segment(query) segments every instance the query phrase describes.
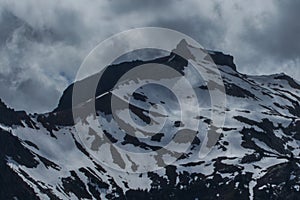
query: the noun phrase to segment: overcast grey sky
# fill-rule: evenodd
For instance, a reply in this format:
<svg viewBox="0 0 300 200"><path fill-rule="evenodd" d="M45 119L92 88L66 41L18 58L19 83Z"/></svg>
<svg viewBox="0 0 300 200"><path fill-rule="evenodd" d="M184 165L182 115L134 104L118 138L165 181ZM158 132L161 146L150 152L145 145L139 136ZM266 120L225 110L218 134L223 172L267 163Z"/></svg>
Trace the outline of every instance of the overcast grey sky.
<svg viewBox="0 0 300 200"><path fill-rule="evenodd" d="M217 50L233 55L239 71L249 74L268 74L284 72L300 81L300 22L300 1L258 0L247 1L237 0L228 1L220 0L159 0L155 1L129 0L103 0L99 1L71 0L47 0L43 1L35 0L0 0L0 96L9 106L31 112L42 112L51 110L56 106L63 91L73 79L83 59L99 42L116 33L132 28L148 26L156 26L174 29L190 36L208 49Z"/></svg>

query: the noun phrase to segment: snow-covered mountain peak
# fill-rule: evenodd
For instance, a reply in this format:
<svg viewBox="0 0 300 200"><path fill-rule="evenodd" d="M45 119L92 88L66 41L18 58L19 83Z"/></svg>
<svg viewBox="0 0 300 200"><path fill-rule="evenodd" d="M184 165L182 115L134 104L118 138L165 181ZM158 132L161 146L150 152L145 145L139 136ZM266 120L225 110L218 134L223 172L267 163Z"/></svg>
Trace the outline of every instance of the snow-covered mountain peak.
<svg viewBox="0 0 300 200"><path fill-rule="evenodd" d="M200 56L193 47L182 41L170 55L147 61L136 61L120 63L107 68L104 76L100 79L93 102L89 97L82 97L81 102L75 108L85 112L85 107L93 106L97 113L85 113L80 121L74 125L72 101L73 83L65 90L56 109L46 114L28 115L24 112L10 109L0 102L0 153L2 178L0 182L0 187L4 188L0 194L0 199L131 199L142 198L146 199L179 198L192 199L201 198L208 199L221 197L225 199L295 199L299 198L300 178L300 123L300 87L298 82L283 74L264 76L249 76L238 72L231 56L218 52L206 51L217 66L222 78L226 93L225 121L222 127L211 126L211 117L212 103L209 89L206 82L194 71L190 62L200 62L208 58ZM196 116L185 114L191 119L183 121L180 117L180 107L174 91L156 84L142 85L142 79L133 81L117 82L123 75L138 66L153 63L165 65L175 70L184 78L190 81L195 96L189 96L185 99L197 97L197 101L189 101L191 110L195 109L196 102L200 113ZM210 153L204 158L199 157L200 147L204 140L204 133L211 129L216 129L220 137ZM82 88L88 90L89 82L95 77L91 76L78 82ZM182 58L175 53L185 48L191 61ZM150 132L148 128L152 126L159 129L154 135ZM194 123L199 124L197 132L189 128ZM117 93L117 99L115 108L110 102ZM171 78L163 81L172 82ZM137 88L129 94L132 88ZM122 123L126 123L125 129Z"/></svg>

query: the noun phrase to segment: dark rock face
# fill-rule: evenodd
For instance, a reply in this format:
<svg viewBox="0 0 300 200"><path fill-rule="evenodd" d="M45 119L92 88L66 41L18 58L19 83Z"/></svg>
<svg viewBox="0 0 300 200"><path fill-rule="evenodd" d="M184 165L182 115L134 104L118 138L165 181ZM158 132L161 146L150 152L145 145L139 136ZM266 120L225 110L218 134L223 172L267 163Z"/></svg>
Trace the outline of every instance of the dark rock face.
<svg viewBox="0 0 300 200"><path fill-rule="evenodd" d="M274 78L277 79L286 80L292 88L299 89L300 89L300 87L299 83L298 83L290 77L284 74L280 75Z"/></svg>
<svg viewBox="0 0 300 200"><path fill-rule="evenodd" d="M24 126L22 122L23 120L28 126L33 127L36 125L34 123L26 113L25 111L16 111L13 109L7 107L1 99L0 100L0 114L1 112L0 119L0 123L9 126L17 125L22 126Z"/></svg>
<svg viewBox="0 0 300 200"><path fill-rule="evenodd" d="M251 98L255 99L256 98L255 95L254 95L249 91L238 86L232 83L226 83L225 81L225 86L226 94L237 97L247 98Z"/></svg>
<svg viewBox="0 0 300 200"><path fill-rule="evenodd" d="M268 169L268 173L258 180L257 184L254 189L257 199L266 199L264 198L273 199L298 199L300 193L298 188L299 186L299 182L300 172L299 163L295 162L292 158L290 161L285 163L274 166Z"/></svg>
<svg viewBox="0 0 300 200"><path fill-rule="evenodd" d="M236 71L237 69L236 70L236 65L235 65L233 56L224 54L221 52L212 52L214 53L210 53L211 58L212 58L215 63L215 64L220 65L225 65L230 67L234 70Z"/></svg>
<svg viewBox="0 0 300 200"><path fill-rule="evenodd" d="M8 166L7 163L11 158L20 164L30 168L36 167L38 163L28 149L24 148L20 142L17 137L12 136L9 132L4 131L0 129L0 167L1 171L0 176L0 199L13 199L15 196L19 199L25 198L28 199L38 199L33 189L27 184L23 181L21 177Z"/></svg>
<svg viewBox="0 0 300 200"><path fill-rule="evenodd" d="M135 67L138 66L150 63L157 63L166 65L177 70L181 73L183 73L182 71L187 64L186 60L177 55L170 62L169 59L173 57L173 52L170 56L164 57L149 61L140 61L126 62L114 65L111 65L106 68L104 72L101 72L78 82L78 87L82 89L79 90L84 91L89 90L91 83L98 83L98 86L95 95L96 96L100 95L112 89L120 78L124 74ZM71 84L63 93L62 97L60 98L59 103L57 107L54 112L62 111L67 109L71 109L72 105L72 98L73 84ZM93 97L87 96L83 94L81 102L84 102ZM100 76L102 78L99 80Z"/></svg>

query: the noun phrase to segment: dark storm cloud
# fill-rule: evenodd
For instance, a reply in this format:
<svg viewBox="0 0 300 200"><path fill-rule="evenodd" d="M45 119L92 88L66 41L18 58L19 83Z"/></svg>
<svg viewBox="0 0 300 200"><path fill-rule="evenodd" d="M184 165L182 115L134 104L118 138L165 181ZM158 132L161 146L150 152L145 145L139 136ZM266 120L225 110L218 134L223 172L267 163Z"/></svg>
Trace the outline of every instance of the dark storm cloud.
<svg viewBox="0 0 300 200"><path fill-rule="evenodd" d="M215 22L208 18L202 17L204 18L200 18L197 16L191 16L187 18L172 18L159 20L149 24L149 25L167 28L175 30L183 33L191 37L196 40L202 45L207 48L209 48L213 49L218 48L217 44L221 43L223 39L223 30L226 29L221 23Z"/></svg>
<svg viewBox="0 0 300 200"><path fill-rule="evenodd" d="M82 30L85 30L84 24L81 20L80 16L72 10L58 8L53 12L52 19L53 17L52 23L48 24L44 21L42 25L38 25L34 23L30 24L32 21L18 17L18 13L14 12L10 9L5 7L0 14L0 25L1 29L0 36L0 42L2 43L8 40L12 35L17 28L23 27L26 32L22 34L29 39L41 42L55 42L60 41L65 43L74 45L81 42Z"/></svg>
<svg viewBox="0 0 300 200"><path fill-rule="evenodd" d="M41 112L51 109L55 107L63 89L67 86L69 80L73 79L76 70L72 71L73 66L77 66L81 59L75 58L80 56L80 52L68 44L76 45L78 40L74 35L68 35L68 29L63 32L53 29L53 31L47 27L34 27L24 20L19 18L9 10L3 8L0 17L0 24L1 28L0 39L0 88L1 98L10 106L19 109L24 109L31 112ZM72 20L68 21L72 24Z"/></svg>
<svg viewBox="0 0 300 200"><path fill-rule="evenodd" d="M22 24L23 23L14 16L14 15L9 12L5 10L0 13L0 25L1 29L0 34L0 44L1 46L5 44L6 40L11 36L15 29L21 26Z"/></svg>
<svg viewBox="0 0 300 200"><path fill-rule="evenodd" d="M296 59L300 57L300 24L298 21L300 18L300 1L281 1L277 0L276 5L277 11L273 14L267 15L261 19L261 27L254 24L252 24L250 20L244 21L248 25L244 32L244 37L248 43L252 45L258 51L263 55L267 56L271 56L274 60L280 61L292 59Z"/></svg>
<svg viewBox="0 0 300 200"><path fill-rule="evenodd" d="M55 19L53 24L49 25L45 24L44 30L45 29L52 33L51 39L73 45L80 45L80 43L84 40L83 36L85 32L82 31L86 30L85 23L81 21L80 15L72 10L62 9L60 9L56 10L54 15L56 19Z"/></svg>
<svg viewBox="0 0 300 200"><path fill-rule="evenodd" d="M300 72L299 68L300 62L300 25L297 21L300 17L299 9L300 5L300 1L285 1L273 0L273 9L267 6L264 8L262 13L251 18L249 17L243 18L243 24L240 33L239 44L245 52L241 53L238 52L234 55L242 60L239 62L240 68L243 72L253 74L266 74L281 73L283 72L299 80L300 80Z"/></svg>
<svg viewBox="0 0 300 200"><path fill-rule="evenodd" d="M36 78L32 78L30 79L24 80L20 83L16 89L16 92L12 98L12 103L19 104L21 103L26 104L26 110L34 111L37 110L36 104L37 105L39 105L38 109L41 110L47 110L49 109L49 105L53 105L53 102L56 102L59 97L60 99L61 92L57 90L53 89L54 85L45 84L44 80L34 79ZM43 104L40 103L43 102Z"/></svg>
<svg viewBox="0 0 300 200"><path fill-rule="evenodd" d="M179 0L154 0L150 1L132 0L125 0L121 1L117 0L111 0L110 3L109 7L115 12L118 13L122 13L126 14L129 12L145 11L146 9L147 11L151 10L154 12L159 10L163 10L168 13L168 9L173 6L171 5L176 1L181 1Z"/></svg>

